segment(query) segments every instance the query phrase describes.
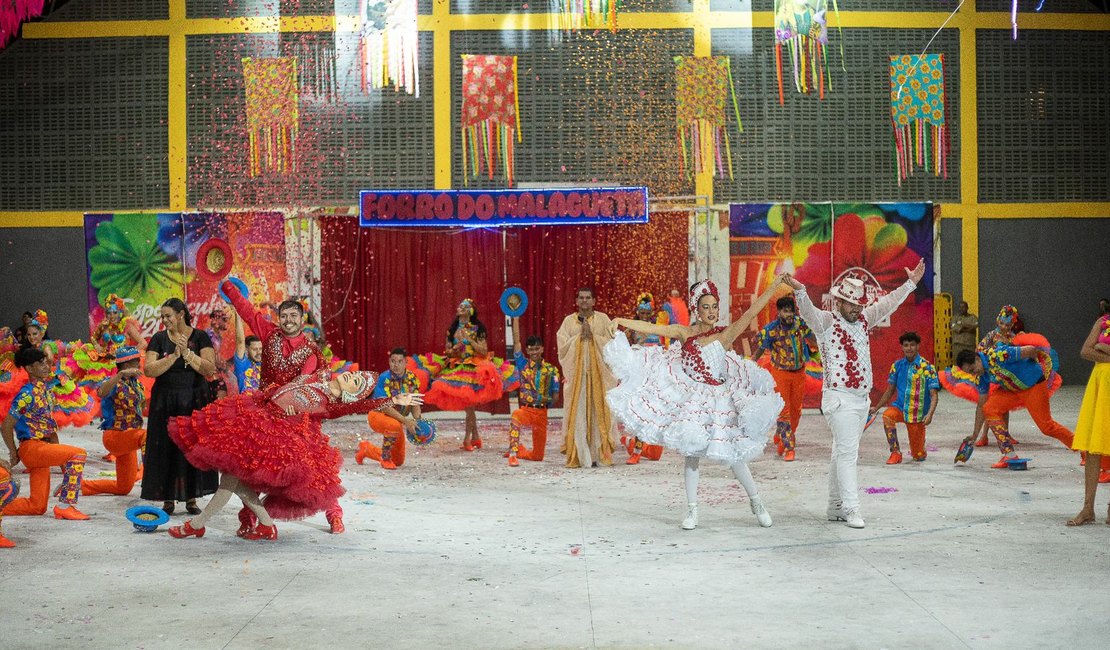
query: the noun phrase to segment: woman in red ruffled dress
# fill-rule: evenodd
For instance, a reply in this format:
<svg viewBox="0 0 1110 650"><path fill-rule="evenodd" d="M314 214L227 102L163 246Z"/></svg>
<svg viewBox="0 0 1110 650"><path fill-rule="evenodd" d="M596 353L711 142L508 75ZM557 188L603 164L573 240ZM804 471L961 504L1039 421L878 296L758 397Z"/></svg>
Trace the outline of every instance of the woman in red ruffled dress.
<svg viewBox="0 0 1110 650"><path fill-rule="evenodd" d="M278 538L272 517L280 519L299 519L325 510L344 492L338 474L343 459L320 429L322 420L381 409L388 405L410 406L422 403L421 393L407 393L381 399L369 399L377 379L374 372L346 372L333 377L326 369L314 374L298 377L286 385L266 391L257 391L226 397L190 415L175 418L170 425L170 435L192 465L205 470L217 470L222 473L220 486L200 515L168 530L174 538L203 537L207 520L222 509L234 493L258 516L257 528L240 531L240 536L252 540Z"/></svg>

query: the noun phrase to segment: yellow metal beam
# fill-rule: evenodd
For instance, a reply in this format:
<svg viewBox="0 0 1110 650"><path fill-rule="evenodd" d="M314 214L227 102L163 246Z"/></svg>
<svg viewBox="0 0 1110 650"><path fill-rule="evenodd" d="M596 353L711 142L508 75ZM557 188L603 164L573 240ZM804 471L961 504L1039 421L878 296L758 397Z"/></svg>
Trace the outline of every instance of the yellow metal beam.
<svg viewBox="0 0 1110 650"><path fill-rule="evenodd" d="M962 278L962 299L967 302L973 311L978 311L979 287L978 242L978 173L979 167L978 152L977 97L977 56L976 29L972 27L961 27L959 31L959 44L960 52L959 67L960 73L958 82L960 90L959 118L960 136L960 185L961 203L970 208L962 213L961 261L963 269ZM969 9L971 17L975 17L974 2Z"/></svg>
<svg viewBox="0 0 1110 650"><path fill-rule="evenodd" d="M182 28L187 21L186 16L185 0L169 0L169 17L168 90L168 105L167 114L169 199L171 211L185 210L187 202L187 142L186 37Z"/></svg>
<svg viewBox="0 0 1110 650"><path fill-rule="evenodd" d="M1110 203L1102 202L1084 203L1055 202L1051 203L1028 203L978 204L978 218L983 219L1071 218L1110 218Z"/></svg>
<svg viewBox="0 0 1110 650"><path fill-rule="evenodd" d="M462 63L453 61L451 54L451 31L446 28L438 28L433 31L433 108L434 182L435 189L451 189L452 181L451 86L451 65ZM450 5L449 0L434 0L432 19L438 24L449 19ZM464 168L463 173L468 173Z"/></svg>
<svg viewBox="0 0 1110 650"><path fill-rule="evenodd" d="M83 213L59 211L55 212L0 212L0 228L8 228L79 227L83 226Z"/></svg>

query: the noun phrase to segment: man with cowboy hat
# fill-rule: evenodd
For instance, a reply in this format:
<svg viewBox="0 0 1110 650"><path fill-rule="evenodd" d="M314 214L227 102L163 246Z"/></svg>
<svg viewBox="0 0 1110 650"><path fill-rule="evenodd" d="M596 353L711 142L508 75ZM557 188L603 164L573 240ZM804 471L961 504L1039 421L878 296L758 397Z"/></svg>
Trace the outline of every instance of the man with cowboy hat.
<svg viewBox="0 0 1110 650"><path fill-rule="evenodd" d="M907 269L908 281L866 307L866 291L863 282L855 278L845 277L831 291L835 303L833 311L820 310L812 304L804 286L790 275L784 276L784 282L793 288L799 313L817 337L824 364L822 409L833 435L832 456L830 465L828 519L832 521L846 521L850 528L864 528L865 523L860 514L857 469L859 445L870 406L870 393L873 383L869 335L874 326L891 315L914 290L925 273L923 259L913 270Z"/></svg>

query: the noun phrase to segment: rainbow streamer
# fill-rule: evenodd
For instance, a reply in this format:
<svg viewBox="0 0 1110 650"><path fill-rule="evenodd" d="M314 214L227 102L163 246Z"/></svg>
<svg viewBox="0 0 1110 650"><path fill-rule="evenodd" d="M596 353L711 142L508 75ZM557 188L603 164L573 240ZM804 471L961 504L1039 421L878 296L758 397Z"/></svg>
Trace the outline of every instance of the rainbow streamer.
<svg viewBox="0 0 1110 650"><path fill-rule="evenodd" d="M783 45L788 51L789 58L792 63L795 88L800 93L809 94L816 90L820 98L824 99L826 84L831 91L832 86L827 64L827 48L828 40L827 13L830 0L775 0L775 53L778 88L780 104L784 104L783 76L782 71ZM832 7L839 20L839 12L836 0L831 0ZM841 42L841 57L843 62L843 46Z"/></svg>
<svg viewBox="0 0 1110 650"><path fill-rule="evenodd" d="M915 167L931 168L936 176L948 177L947 163L950 151L950 134L945 118L945 89L942 54L930 54L922 56L904 55L890 57L891 116L894 133L894 145L899 185L912 174Z"/></svg>
<svg viewBox="0 0 1110 650"><path fill-rule="evenodd" d="M360 53L362 76L362 89L366 92L391 86L398 92L403 88L406 93L419 97L419 36L417 26L417 3L412 0L362 0L362 30L360 44Z"/></svg>
<svg viewBox="0 0 1110 650"><path fill-rule="evenodd" d="M607 29L611 32L617 31L617 14L621 0L558 0L559 28L564 31L579 31L585 29Z"/></svg>

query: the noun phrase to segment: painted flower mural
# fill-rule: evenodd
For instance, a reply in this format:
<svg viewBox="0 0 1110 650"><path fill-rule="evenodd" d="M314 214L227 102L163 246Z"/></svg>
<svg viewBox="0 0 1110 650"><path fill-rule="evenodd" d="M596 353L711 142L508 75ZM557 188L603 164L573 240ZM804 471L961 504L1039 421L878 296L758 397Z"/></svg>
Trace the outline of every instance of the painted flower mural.
<svg viewBox="0 0 1110 650"><path fill-rule="evenodd" d="M179 258L166 252L158 243L158 223L151 215L121 214L97 224L95 231L96 244L88 252L90 271L90 283L97 292L97 302L102 303L112 293L124 296L144 296L144 302L159 303L180 293L182 282L182 266Z"/></svg>

